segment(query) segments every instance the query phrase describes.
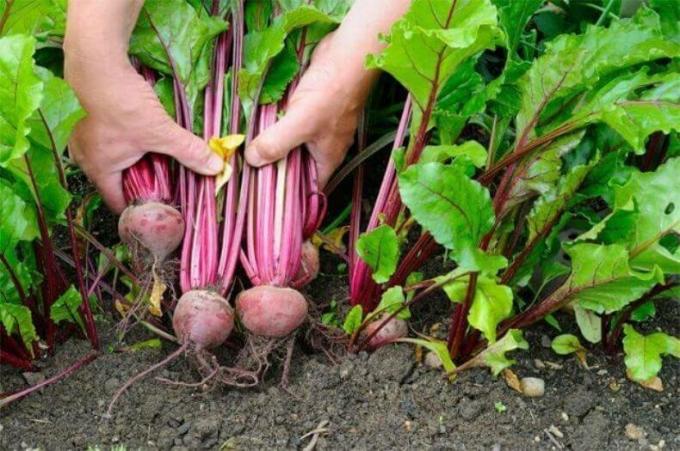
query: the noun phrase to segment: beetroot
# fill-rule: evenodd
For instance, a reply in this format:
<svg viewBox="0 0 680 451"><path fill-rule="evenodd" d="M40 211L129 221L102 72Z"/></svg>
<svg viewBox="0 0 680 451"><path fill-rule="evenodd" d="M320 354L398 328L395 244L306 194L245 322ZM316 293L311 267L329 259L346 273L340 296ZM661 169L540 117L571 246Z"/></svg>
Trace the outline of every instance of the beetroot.
<svg viewBox="0 0 680 451"><path fill-rule="evenodd" d="M175 309L173 319L173 327L176 334L182 343L189 343L197 350L210 349L221 345L228 337L233 329L234 324L233 317L233 310L227 301L217 293L207 290L193 290L185 293L179 300Z"/></svg>
<svg viewBox="0 0 680 451"><path fill-rule="evenodd" d="M320 266L319 253L318 249L309 239L303 242L301 250L301 263L294 279L293 285L296 287L301 287L316 279L320 270Z"/></svg>
<svg viewBox="0 0 680 451"><path fill-rule="evenodd" d="M406 337L408 334L408 326L405 320L397 318L393 318L382 327L383 323L389 318L390 314L383 314L380 318L368 324L365 328L362 335L367 339L371 337L367 344L370 349L376 349L387 344L391 343L400 338ZM380 328L376 334L375 331L379 328Z"/></svg>
<svg viewBox="0 0 680 451"><path fill-rule="evenodd" d="M290 334L304 322L307 316L308 304L304 297L297 291L293 289L262 285L251 288L240 293L236 300L236 310L242 324L253 334L268 337L283 337Z"/></svg>
<svg viewBox="0 0 680 451"><path fill-rule="evenodd" d="M182 240L185 228L185 224L181 214L176 209L166 204L154 201L129 206L125 209L120 217L118 225L119 234L122 240L132 247L139 246L149 252L156 261L162 261L178 247Z"/></svg>

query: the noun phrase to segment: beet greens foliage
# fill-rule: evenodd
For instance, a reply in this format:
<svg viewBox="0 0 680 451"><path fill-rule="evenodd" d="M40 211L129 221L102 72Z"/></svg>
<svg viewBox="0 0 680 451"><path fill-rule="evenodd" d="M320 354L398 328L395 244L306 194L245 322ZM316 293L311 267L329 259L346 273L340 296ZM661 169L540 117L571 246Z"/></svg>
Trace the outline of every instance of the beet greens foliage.
<svg viewBox="0 0 680 451"><path fill-rule="evenodd" d="M74 232L74 216L70 208L72 197L67 189L62 159L68 138L76 122L85 116L74 94L64 81L46 68L37 64L35 59L48 55L56 37L63 33L63 17L53 10L53 15L35 15L17 1L17 12L3 24L0 34L0 339L0 361L25 370L34 370L32 362L46 351L52 351L56 343L75 330L81 330L96 348L99 344L89 303L82 301L93 294L84 279L83 266ZM58 256L69 255L76 271L76 287L68 281ZM71 232L66 245L57 246L53 239L56 227Z"/></svg>
<svg viewBox="0 0 680 451"><path fill-rule="evenodd" d="M663 333L641 335L635 323L653 317L656 303L676 297L680 268L680 191L676 180L680 170L679 140L680 122L680 36L675 21L680 11L677 5L660 1L639 9L632 17L597 18L574 33L549 36L538 29L541 2L415 0L406 16L392 27L384 53L368 59L368 66L381 68L407 88L413 106L408 143L395 145L389 170L395 170L398 192L390 191L391 202L376 205L379 217L357 241L359 264L368 266L373 280L356 282L351 270L350 283L360 283L362 294L371 283L379 288L368 297L351 298L370 312L399 285L405 291L442 289L454 306L446 339L412 340L436 352L442 361L467 366L488 365L496 372L511 363L503 352L527 346L519 330L544 319L559 328L554 312L571 309L584 339L614 352L622 341L630 376L641 382L658 374L664 354L680 357L680 340ZM411 276L422 254L433 255L432 239L453 263L453 271L411 285L400 271L406 268ZM402 297L400 309L391 304L392 316L427 296ZM422 233L415 242L406 238L417 223ZM351 332L362 326L354 308ZM478 140L465 140L469 129L484 137Z"/></svg>

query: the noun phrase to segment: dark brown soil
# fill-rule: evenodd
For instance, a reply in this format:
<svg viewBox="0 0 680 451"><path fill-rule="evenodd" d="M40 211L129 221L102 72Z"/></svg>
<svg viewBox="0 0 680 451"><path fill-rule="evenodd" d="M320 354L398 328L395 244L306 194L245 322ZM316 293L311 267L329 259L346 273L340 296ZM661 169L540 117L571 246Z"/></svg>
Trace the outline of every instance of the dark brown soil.
<svg viewBox="0 0 680 451"><path fill-rule="evenodd" d="M469 370L451 384L442 378L442 373L416 364L413 347L404 345L386 347L373 354L350 355L334 367L319 353L296 352L288 392L280 388L275 373L260 389L242 390L219 388L211 392L163 385L152 376L135 385L120 400L111 419L102 418L113 395L125 380L166 356L174 347L125 353L105 353L72 376L3 410L0 419L0 450L33 448L50 449L84 449L93 445L105 450L121 444L130 449L303 449L316 439L316 449L650 449L665 445L666 449L680 449L680 362L667 358L660 376L665 386L661 394L645 389L625 379L621 357L610 360L597 350L588 353L589 370L582 367L574 357L559 357L545 346L557 332L545 326L537 326L526 333L532 349L515 355L519 363L512 368L520 377L531 376L545 379L546 391L542 398L527 398L511 390L501 378L493 378L487 370ZM72 340L59 349L55 358L42 364L47 377L89 352L86 342ZM680 336L680 304L670 301L659 311L663 329ZM160 371L157 375L175 380L196 381L198 376L184 359ZM22 375L3 367L0 371L0 391L16 389L26 385ZM337 276L325 276L317 283L315 292L332 294L344 281ZM623 430L631 422L644 432L639 439L630 439ZM130 335L129 343L149 337L143 333ZM113 341L105 332L106 347Z"/></svg>

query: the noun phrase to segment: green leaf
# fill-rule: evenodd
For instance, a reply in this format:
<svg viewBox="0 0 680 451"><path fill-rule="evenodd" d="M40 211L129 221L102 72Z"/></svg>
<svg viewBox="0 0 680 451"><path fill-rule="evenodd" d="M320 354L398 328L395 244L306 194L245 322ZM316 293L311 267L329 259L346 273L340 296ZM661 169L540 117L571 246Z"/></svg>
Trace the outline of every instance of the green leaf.
<svg viewBox="0 0 680 451"><path fill-rule="evenodd" d="M631 316L631 321L641 322L645 321L654 317L656 313L656 309L654 301L650 300L642 304L632 311Z"/></svg>
<svg viewBox="0 0 680 451"><path fill-rule="evenodd" d="M86 115L73 91L63 79L55 76L47 70L37 67L37 74L44 84L42 100L39 107L39 112L34 113L30 120L31 132L29 138L33 141L48 149L52 149L52 142L60 155L66 147L70 136L78 121Z"/></svg>
<svg viewBox="0 0 680 451"><path fill-rule="evenodd" d="M33 342L39 337L33 324L31 312L29 308L22 305L4 302L0 298L0 322L6 330L8 334L13 334L18 332L27 349L31 350Z"/></svg>
<svg viewBox="0 0 680 451"><path fill-rule="evenodd" d="M208 15L202 8L196 9L184 0L146 0L135 29L131 37L129 52L140 59L143 63L163 73L171 75L175 74L184 85L188 84L197 61L203 50L218 34L226 30L226 24L223 20Z"/></svg>
<svg viewBox="0 0 680 451"><path fill-rule="evenodd" d="M602 336L602 325L601 318L593 311L583 308L578 304L574 304L574 310L577 324L582 335L586 340L592 343L600 343Z"/></svg>
<svg viewBox="0 0 680 451"><path fill-rule="evenodd" d="M565 212L576 193L584 181L589 172L597 161L595 160L587 165L581 165L574 168L568 173L560 178L558 182L542 194L534 204L527 217L527 223L529 234L529 241L536 239L537 237L545 235L548 230L555 225L559 217Z"/></svg>
<svg viewBox="0 0 680 451"><path fill-rule="evenodd" d="M529 344L523 337L522 331L517 329L510 329L502 338L489 346L457 369L460 371L466 368L484 366L489 367L495 377L504 369L509 367L516 362L507 357L505 353L518 349L523 349L525 350L529 348Z"/></svg>
<svg viewBox="0 0 680 451"><path fill-rule="evenodd" d="M348 313L342 326L343 330L349 335L353 334L361 326L363 318L363 311L361 305L355 305Z"/></svg>
<svg viewBox="0 0 680 451"><path fill-rule="evenodd" d="M400 342L411 343L425 348L432 352L434 352L442 363L442 366L447 373L452 373L457 369L450 356L446 342L432 339L401 338L400 338L395 341Z"/></svg>
<svg viewBox="0 0 680 451"><path fill-rule="evenodd" d="M511 58L514 58L525 27L536 10L543 4L543 0L492 0L498 9L500 26L504 31L506 36L508 52Z"/></svg>
<svg viewBox="0 0 680 451"><path fill-rule="evenodd" d="M460 168L439 163L413 164L399 175L399 188L402 199L420 225L430 232L436 241L451 251L451 255L461 267L474 270L484 270L494 273L506 262L502 257L485 255L478 247L483 236L490 231L494 221L494 214L488 190L464 174Z"/></svg>
<svg viewBox="0 0 680 451"><path fill-rule="evenodd" d="M581 351L584 351L584 349L577 337L571 334L564 334L556 337L552 340L551 346L554 352L560 355L566 355Z"/></svg>
<svg viewBox="0 0 680 451"><path fill-rule="evenodd" d="M633 379L637 381L645 381L657 375L661 369L662 363L661 357L665 355L670 355L680 359L680 339L668 335L660 332L655 333L645 336L639 333L631 325L624 325L624 334L623 345L625 356L625 363Z"/></svg>
<svg viewBox="0 0 680 451"><path fill-rule="evenodd" d="M282 99L286 89L298 73L300 68L295 49L289 46L272 60L271 68L268 73L260 95L260 103L264 104L277 102Z"/></svg>
<svg viewBox="0 0 680 451"><path fill-rule="evenodd" d="M632 270L629 264L629 255L624 246L618 244L602 245L591 243L580 243L575 245L567 247L566 251L572 259L572 274L567 284L569 291L578 302L580 306L598 313L612 313L620 310L631 302L639 298L656 284L663 281L663 274L656 268L648 272L636 271Z"/></svg>
<svg viewBox="0 0 680 451"><path fill-rule="evenodd" d="M374 314L383 313L392 314L399 310L403 305L405 301L404 293L401 286L395 286L389 288L383 293L379 304L371 314L372 317ZM407 308L405 308L395 317L404 320L408 320L411 316L411 311Z"/></svg>
<svg viewBox="0 0 680 451"><path fill-rule="evenodd" d="M611 81L588 94L582 102L582 106L575 110L571 122L583 126L598 121L603 121L619 133L633 148L638 153L644 153L644 146L646 138L655 131L661 131L667 134L672 130L680 130L680 82L675 71L647 76L644 70L631 74L626 74ZM639 91L652 86L640 95Z"/></svg>
<svg viewBox="0 0 680 451"><path fill-rule="evenodd" d="M13 0L10 6L9 14L2 30L2 34L7 35L16 35L20 34L33 36L37 38L41 41L45 41L49 37L60 37L64 35L66 15L67 0ZM0 0L0 12L5 11L7 7L7 0Z"/></svg>
<svg viewBox="0 0 680 451"><path fill-rule="evenodd" d="M359 256L372 270L372 276L376 283L384 283L388 281L396 269L399 257L399 240L393 228L385 224L361 235L358 240L356 245L356 249Z"/></svg>
<svg viewBox="0 0 680 451"><path fill-rule="evenodd" d="M648 2L649 6L659 13L661 20L661 27L666 38L670 39L677 43L680 43L680 3L674 0L649 0Z"/></svg>
<svg viewBox="0 0 680 451"><path fill-rule="evenodd" d="M33 205L28 204L20 197L16 194L14 190L0 178L0 218L3 218L0 222L0 254L4 254L9 249L13 247L19 241L31 241L39 236L36 213Z"/></svg>
<svg viewBox="0 0 680 451"><path fill-rule="evenodd" d="M553 194L561 188L563 184L559 183L562 172L562 157L575 148L581 141L586 131L579 131L559 138L551 143L533 158L517 173L506 208L509 208L536 195ZM571 175L572 184L579 179Z"/></svg>
<svg viewBox="0 0 680 451"><path fill-rule="evenodd" d="M658 16L649 10L644 10L634 18L616 21L608 28L591 26L581 35L562 35L547 44L545 53L535 61L530 69L520 80L519 85L522 95L521 108L516 120L517 130L532 130L536 120L537 108L545 106L547 111L554 111L565 103L565 98L586 92L615 71L642 63L680 55L680 45L665 39L662 34Z"/></svg>
<svg viewBox="0 0 680 451"><path fill-rule="evenodd" d="M28 120L41 103L42 97L43 84L34 72L33 56L35 49L35 39L22 35L8 36L0 39L0 167L6 166L8 162L23 155L30 148L27 136L31 129Z"/></svg>
<svg viewBox="0 0 680 451"><path fill-rule="evenodd" d="M425 109L429 99L435 99L444 83L455 71L458 66L469 58L485 49L493 48L501 34L497 26L496 9L489 0L459 0L455 2L448 0L414 0L405 16L394 24L387 39L388 44L383 53L369 57L366 64L371 68L379 68L391 74L412 94L414 102L421 110Z"/></svg>
<svg viewBox="0 0 680 451"><path fill-rule="evenodd" d="M247 115L258 94L259 89L262 84L264 97L260 101L268 103L278 100L286 86L292 79L299 69L297 59L294 67L292 59L293 54L278 57L285 47L285 40L293 30L314 24L335 24L341 20L341 16L327 12L333 9L333 5L327 5L327 10L311 5L289 3L281 15L277 17L272 25L261 30L251 31L245 36L244 45L244 67L239 73L239 94L244 105ZM273 66L274 70L269 74L269 69ZM283 62L285 67L277 67ZM343 8L338 8L335 12Z"/></svg>
<svg viewBox="0 0 680 451"><path fill-rule="evenodd" d="M420 163L438 162L443 163L451 159L457 159L462 158L472 163L475 167L480 168L485 166L487 158L487 151L481 144L476 141L467 141L459 145L430 145L425 147L419 160Z"/></svg>
<svg viewBox="0 0 680 451"><path fill-rule="evenodd" d="M468 321L471 326L482 332L487 340L491 343L496 342L496 328L499 323L511 314L513 303L513 294L510 287L498 284L495 279L482 274L477 280L476 289L468 316ZM466 295L470 277L466 276L445 284L442 288L452 302L457 303L462 302Z"/></svg>
<svg viewBox="0 0 680 451"><path fill-rule="evenodd" d="M63 321L64 321L76 324L84 331L84 324L79 311L81 305L83 300L78 290L74 286L70 286L55 302L50 309L50 317L57 325Z"/></svg>
<svg viewBox="0 0 680 451"><path fill-rule="evenodd" d="M4 250L3 255L22 289L26 293L30 287L40 286L42 276L38 273L37 266L33 252L33 243L27 242L20 242L15 247ZM0 263L0 303L5 302L15 304L22 304L24 301L19 294L18 289L5 264Z"/></svg>
<svg viewBox="0 0 680 451"><path fill-rule="evenodd" d="M615 207L619 209L631 210L636 208L638 212L633 238L624 243L633 254L634 258L631 263L635 268L651 270L650 264L663 260L667 262L662 265L664 269L673 272L679 272L680 265L669 263L665 259L672 261L676 259L663 247L656 245L660 239L669 234L680 233L680 192L677 188L677 178L680 173L680 158L672 158L653 172L634 172L625 185L615 190Z"/></svg>
<svg viewBox="0 0 680 451"><path fill-rule="evenodd" d="M488 96L483 78L474 68L478 58L469 58L458 66L451 76L447 80L439 93L433 114L434 121L439 132L441 144L453 144L456 140L470 116L483 111Z"/></svg>

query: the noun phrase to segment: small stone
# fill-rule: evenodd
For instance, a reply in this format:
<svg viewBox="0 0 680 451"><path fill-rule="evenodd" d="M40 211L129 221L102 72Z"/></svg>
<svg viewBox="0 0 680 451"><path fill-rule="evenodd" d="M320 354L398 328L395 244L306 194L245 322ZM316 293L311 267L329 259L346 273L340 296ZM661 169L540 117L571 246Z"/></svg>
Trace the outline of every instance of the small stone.
<svg viewBox="0 0 680 451"><path fill-rule="evenodd" d="M535 436L534 438L534 442L539 443L541 440L542 439L538 436Z"/></svg>
<svg viewBox="0 0 680 451"><path fill-rule="evenodd" d="M492 448L492 451L501 451L501 445L499 443L495 443Z"/></svg>
<svg viewBox="0 0 680 451"><path fill-rule="evenodd" d="M646 433L644 429L632 423L628 423L625 427L624 431L626 436L631 440L636 441L641 439L645 437Z"/></svg>
<svg viewBox="0 0 680 451"><path fill-rule="evenodd" d="M561 417L564 422L568 422L569 420L569 416L566 412L562 412L561 415Z"/></svg>
<svg viewBox="0 0 680 451"><path fill-rule="evenodd" d="M529 377L525 377L520 380L520 384L522 392L525 396L532 397L540 397L544 395L545 389L545 383L543 379L539 378Z"/></svg>
<svg viewBox="0 0 680 451"><path fill-rule="evenodd" d="M545 349L550 349L552 345L552 340L545 334L541 336L541 343L542 347L547 348Z"/></svg>
<svg viewBox="0 0 680 451"><path fill-rule="evenodd" d="M545 363L542 360L538 359L534 359L534 364L535 368L540 369L545 369L546 367Z"/></svg>
<svg viewBox="0 0 680 451"><path fill-rule="evenodd" d="M119 388L120 384L120 380L118 378L112 377L105 381L104 385L104 389L107 394L111 394L115 392Z"/></svg>
<svg viewBox="0 0 680 451"><path fill-rule="evenodd" d="M442 367L442 363L441 360L436 353L429 351L425 356L424 360L424 364L429 367L437 369Z"/></svg>
<svg viewBox="0 0 680 451"><path fill-rule="evenodd" d="M32 386L40 383L44 381L45 377L43 373L39 372L25 372L21 374L28 384Z"/></svg>
<svg viewBox="0 0 680 451"><path fill-rule="evenodd" d="M602 369L597 372L597 375L602 376L604 376L608 374L608 371L606 369Z"/></svg>
<svg viewBox="0 0 680 451"><path fill-rule="evenodd" d="M555 436L559 438L564 438L564 435L559 428L558 429L555 425L551 425L548 429L549 432Z"/></svg>
<svg viewBox="0 0 680 451"><path fill-rule="evenodd" d="M176 431L178 435L183 435L187 433L190 430L191 426L191 422L189 422L187 421L177 428Z"/></svg>

